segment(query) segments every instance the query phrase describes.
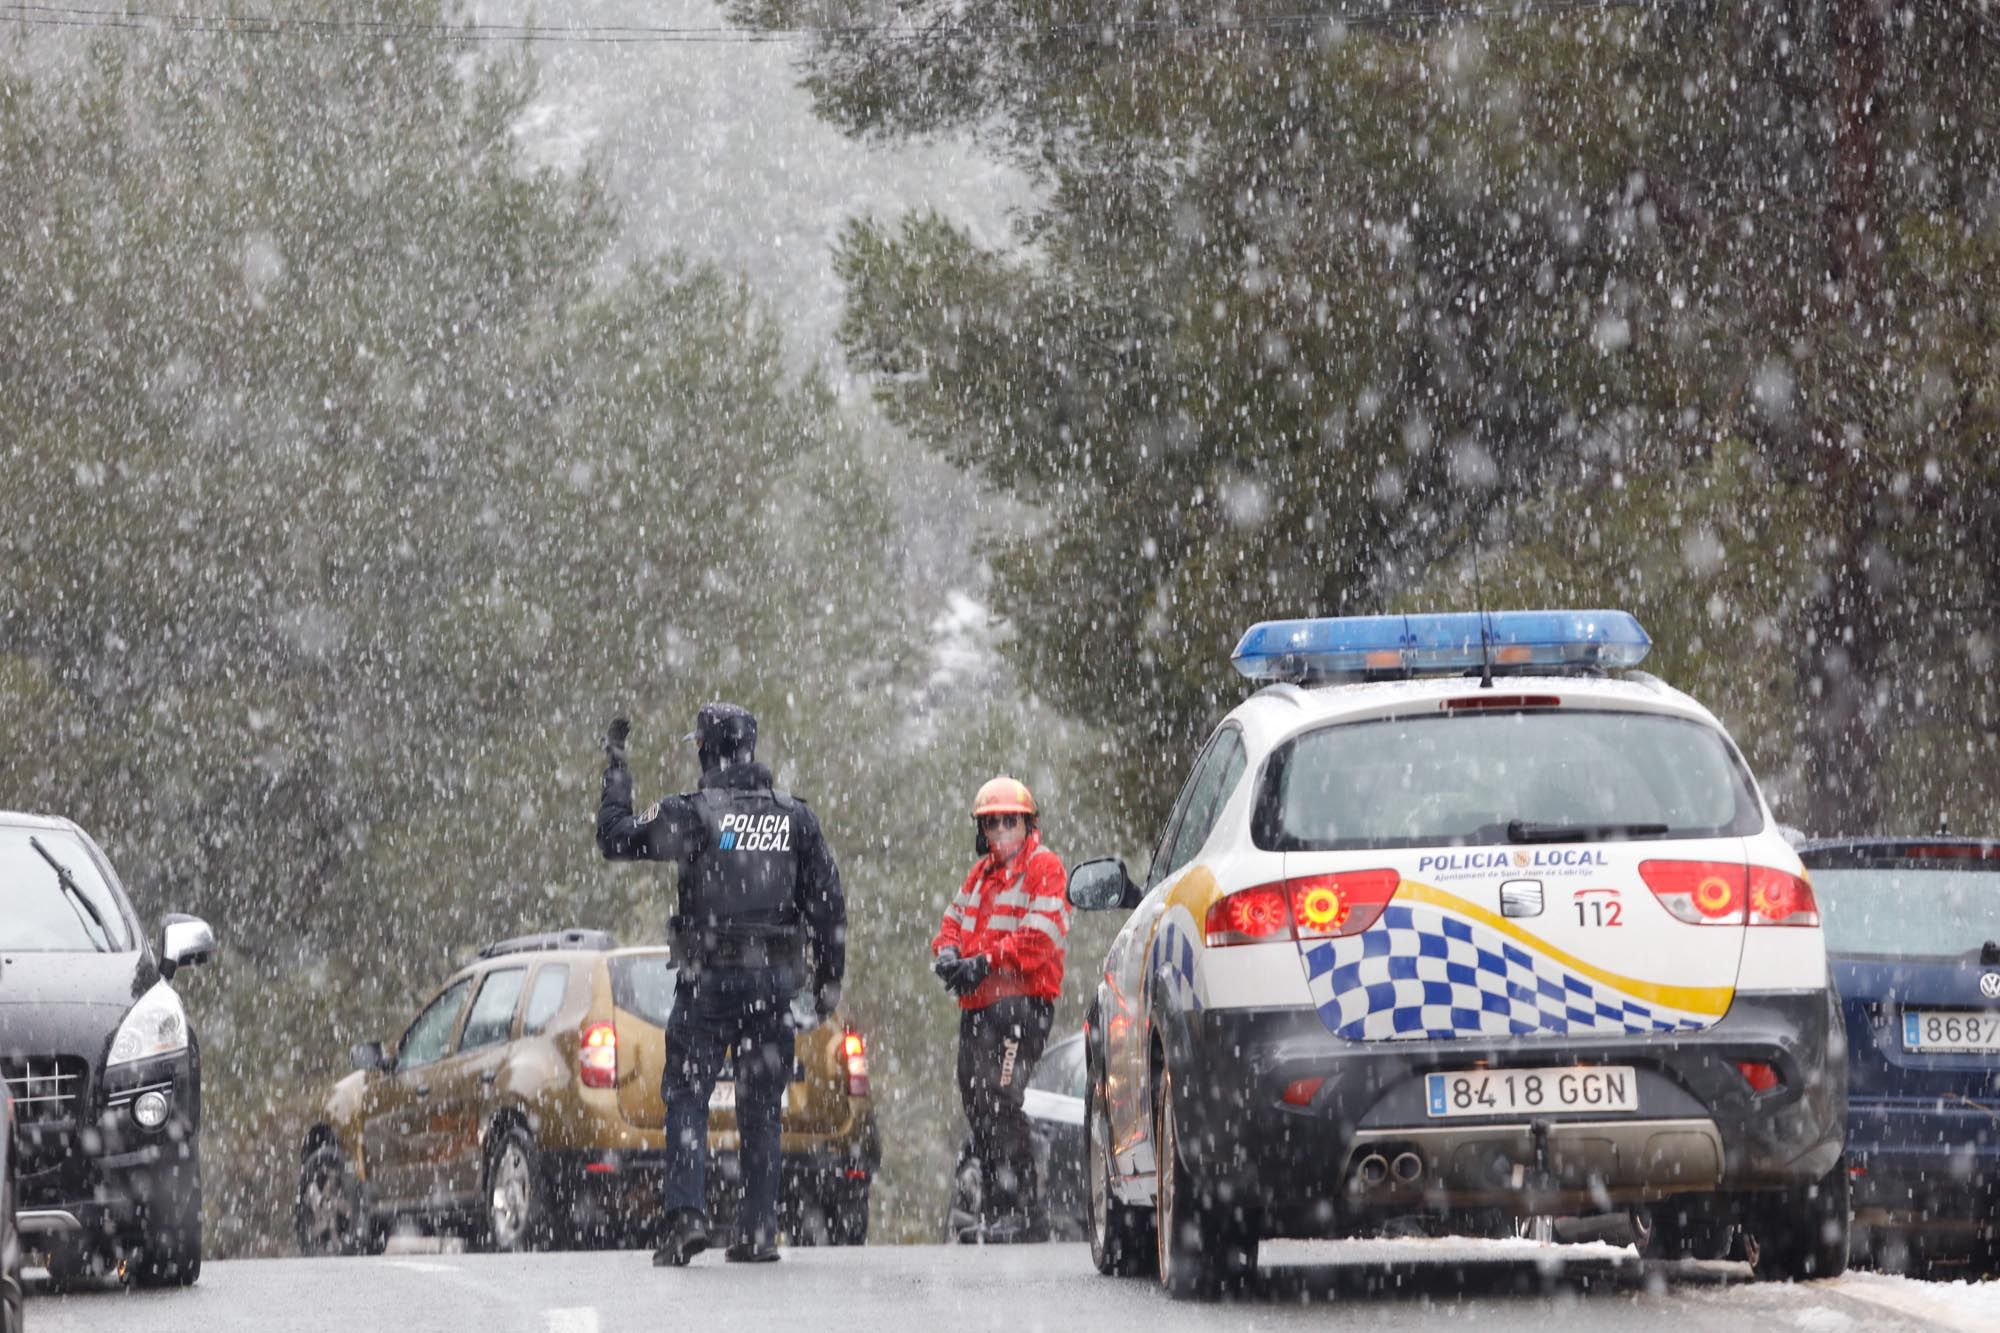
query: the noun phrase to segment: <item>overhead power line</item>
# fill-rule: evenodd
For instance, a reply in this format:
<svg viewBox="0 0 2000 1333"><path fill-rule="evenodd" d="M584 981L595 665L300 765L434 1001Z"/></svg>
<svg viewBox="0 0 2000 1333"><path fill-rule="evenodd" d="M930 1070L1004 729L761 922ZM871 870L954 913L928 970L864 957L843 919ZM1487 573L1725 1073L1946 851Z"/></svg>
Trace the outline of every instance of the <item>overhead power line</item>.
<svg viewBox="0 0 2000 1333"><path fill-rule="evenodd" d="M207 14L154 10L0 2L0 22L29 26L300 38L367 37L426 39L455 42L519 42L581 44L771 44L874 37L894 41L924 41L963 35L1038 37L1214 36L1265 31L1309 32L1338 25L1361 27L1450 20L1485 21L1640 8L1675 8L1696 0L1515 0L1511 3L1434 3L1341 11L1158 20L1120 18L1040 24L887 24L750 29L729 25L643 25L470 22L458 24L266 14Z"/></svg>

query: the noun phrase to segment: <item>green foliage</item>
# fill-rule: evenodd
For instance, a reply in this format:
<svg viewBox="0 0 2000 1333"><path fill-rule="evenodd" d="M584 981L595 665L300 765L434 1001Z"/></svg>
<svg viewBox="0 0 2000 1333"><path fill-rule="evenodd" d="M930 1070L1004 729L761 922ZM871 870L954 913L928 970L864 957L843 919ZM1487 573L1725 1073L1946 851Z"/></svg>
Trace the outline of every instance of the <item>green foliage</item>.
<svg viewBox="0 0 2000 1333"><path fill-rule="evenodd" d="M1690 594L1679 607L1727 603L1726 628L1781 627L1755 695L1730 700L1748 744L1797 794L1796 818L1830 832L1914 817L1896 778L1929 754L1992 754L1996 718L1979 663L1991 663L1999 547L1993 402L1999 76L1986 23L1970 11L1904 25L1861 5L1700 5L1390 23L1297 23L1255 6L1218 21L1147 3L1096 11L997 3L738 7L745 22L854 22L816 46L806 76L824 114L857 134L978 133L1039 175L1047 194L1010 249L987 252L935 217L857 223L842 245L851 303L842 337L897 419L942 453L1040 507L1047 523L997 542L999 606L1021 628L1012 649L1029 685L1122 746L1114 807L1145 828L1169 801L1192 742L1236 695L1222 661L1235 634L1256 618L1401 608L1475 544L1518 542L1519 587L1633 589L1643 571ZM1718 487L1715 533L1763 536L1746 588L1651 518L1694 479ZM1525 539L1552 504L1584 495L1602 502L1608 548ZM1710 627L1689 678L1714 677L1731 637ZM1616 477L1646 478L1647 501L1605 490Z"/></svg>

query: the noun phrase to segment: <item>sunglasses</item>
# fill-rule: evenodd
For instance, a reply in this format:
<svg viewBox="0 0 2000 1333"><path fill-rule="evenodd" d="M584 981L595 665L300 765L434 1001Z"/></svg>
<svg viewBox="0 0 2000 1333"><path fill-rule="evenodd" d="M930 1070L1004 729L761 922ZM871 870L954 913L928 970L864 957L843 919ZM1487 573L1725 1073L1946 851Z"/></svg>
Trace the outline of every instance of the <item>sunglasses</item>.
<svg viewBox="0 0 2000 1333"><path fill-rule="evenodd" d="M1023 816L1016 813L991 814L978 817L978 826L982 829L997 829L1013 827L1023 822Z"/></svg>

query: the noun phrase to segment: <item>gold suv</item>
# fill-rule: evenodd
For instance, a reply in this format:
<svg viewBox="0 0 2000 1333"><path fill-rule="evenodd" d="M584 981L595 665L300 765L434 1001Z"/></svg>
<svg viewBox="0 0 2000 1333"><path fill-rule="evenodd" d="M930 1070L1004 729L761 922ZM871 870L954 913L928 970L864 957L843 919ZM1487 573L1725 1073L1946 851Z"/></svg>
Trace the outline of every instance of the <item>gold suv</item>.
<svg viewBox="0 0 2000 1333"><path fill-rule="evenodd" d="M374 1253L399 1222L459 1231L497 1251L576 1243L649 1243L659 1216L665 1154L661 1079L677 966L666 947L624 948L603 931L569 930L502 941L484 948L425 1004L392 1050L372 1041L353 1048L356 1071L337 1082L303 1141L296 1218L298 1244L305 1254ZM880 1155L863 1038L838 1015L796 1038L794 1067L782 1114L786 1231L790 1244L861 1244L866 1238L870 1189ZM709 1124L711 1214L719 1223L734 1211L738 1176L734 1086L726 1067L712 1097Z"/></svg>

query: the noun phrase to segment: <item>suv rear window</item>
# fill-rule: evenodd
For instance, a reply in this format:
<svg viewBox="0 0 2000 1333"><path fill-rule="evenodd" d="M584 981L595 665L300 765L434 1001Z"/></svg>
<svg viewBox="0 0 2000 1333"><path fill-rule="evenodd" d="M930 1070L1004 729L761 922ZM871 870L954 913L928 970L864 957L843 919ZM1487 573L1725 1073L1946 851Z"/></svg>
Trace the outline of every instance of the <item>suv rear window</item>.
<svg viewBox="0 0 2000 1333"><path fill-rule="evenodd" d="M662 1028L666 1026L673 1007L677 969L669 954L617 956L608 961L614 1005Z"/></svg>
<svg viewBox="0 0 2000 1333"><path fill-rule="evenodd" d="M1253 832L1258 846L1267 850L1333 850L1506 842L1512 822L1551 826L1662 826L1644 837L1748 836L1763 823L1748 774L1718 730L1692 720L1650 713L1534 709L1400 717L1329 726L1300 735L1275 751L1262 779Z"/></svg>

